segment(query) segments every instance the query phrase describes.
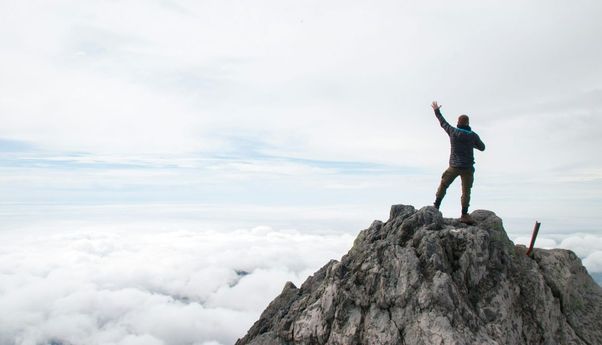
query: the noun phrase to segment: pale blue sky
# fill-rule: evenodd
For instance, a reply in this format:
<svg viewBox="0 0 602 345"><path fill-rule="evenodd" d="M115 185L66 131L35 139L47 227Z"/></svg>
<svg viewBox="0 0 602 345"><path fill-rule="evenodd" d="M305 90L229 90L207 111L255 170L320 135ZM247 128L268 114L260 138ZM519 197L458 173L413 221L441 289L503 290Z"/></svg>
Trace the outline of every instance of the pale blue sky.
<svg viewBox="0 0 602 345"><path fill-rule="evenodd" d="M5 206L14 203L204 203L294 206L323 205L363 205L384 210L392 203L429 204L448 156L448 141L431 114L430 100L438 100L451 123L460 112L472 115L472 125L489 147L478 155L473 208L489 208L509 218L545 219L580 230L597 231L600 227L602 161L599 155L602 95L601 49L596 45L601 32L598 17L601 6L593 0L572 4L557 2L462 2L425 2L283 1L179 1L3 2L2 6L0 106L1 201ZM451 191L443 210L451 216L458 214L458 196Z"/></svg>

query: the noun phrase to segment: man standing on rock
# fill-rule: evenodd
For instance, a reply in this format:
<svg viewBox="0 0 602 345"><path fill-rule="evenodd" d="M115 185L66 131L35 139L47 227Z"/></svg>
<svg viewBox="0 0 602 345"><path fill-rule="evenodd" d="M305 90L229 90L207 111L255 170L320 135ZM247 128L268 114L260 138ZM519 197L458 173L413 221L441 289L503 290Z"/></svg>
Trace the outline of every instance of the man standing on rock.
<svg viewBox="0 0 602 345"><path fill-rule="evenodd" d="M467 224L474 224L473 219L469 216L468 211L470 200L470 194L474 179L474 158L473 149L475 148L481 151L485 151L485 146L477 134L470 129L469 122L469 118L466 114L458 116L457 128L451 126L445 119L440 111L441 106L434 100L432 107L441 126L449 136L451 145L451 150L448 169L443 173L440 185L437 191L434 205L438 210L447 190L447 189L456 178L460 175L462 184L462 194L461 198L462 210L460 221Z"/></svg>

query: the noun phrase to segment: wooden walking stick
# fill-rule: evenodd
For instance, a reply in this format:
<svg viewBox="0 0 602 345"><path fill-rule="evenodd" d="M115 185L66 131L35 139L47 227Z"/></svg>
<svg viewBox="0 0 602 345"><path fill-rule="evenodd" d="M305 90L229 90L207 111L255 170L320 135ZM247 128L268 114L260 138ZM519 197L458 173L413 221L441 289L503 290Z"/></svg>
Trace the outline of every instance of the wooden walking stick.
<svg viewBox="0 0 602 345"><path fill-rule="evenodd" d="M528 256L530 256L531 253L540 227L541 223L537 221L536 220L529 248L526 254Z"/></svg>

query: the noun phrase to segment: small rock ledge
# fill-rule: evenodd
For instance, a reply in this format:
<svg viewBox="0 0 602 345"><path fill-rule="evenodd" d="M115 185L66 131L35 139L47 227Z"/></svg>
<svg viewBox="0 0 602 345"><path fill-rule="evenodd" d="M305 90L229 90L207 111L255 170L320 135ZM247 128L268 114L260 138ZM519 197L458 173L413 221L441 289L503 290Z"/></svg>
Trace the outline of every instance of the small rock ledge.
<svg viewBox="0 0 602 345"><path fill-rule="evenodd" d="M445 218L434 207L424 207L419 210L407 205L393 205L387 222L376 221L367 229L360 232L349 252L339 261L331 260L298 288L288 281L281 293L267 308L245 337L236 341L237 345L327 344L332 345L368 344L443 345L480 344L563 344L602 345L602 289L594 282L573 252L559 249L547 250L535 249L533 258L525 257L525 246L515 246L504 230L502 220L491 211L476 210L471 215L477 224L470 226Z"/></svg>

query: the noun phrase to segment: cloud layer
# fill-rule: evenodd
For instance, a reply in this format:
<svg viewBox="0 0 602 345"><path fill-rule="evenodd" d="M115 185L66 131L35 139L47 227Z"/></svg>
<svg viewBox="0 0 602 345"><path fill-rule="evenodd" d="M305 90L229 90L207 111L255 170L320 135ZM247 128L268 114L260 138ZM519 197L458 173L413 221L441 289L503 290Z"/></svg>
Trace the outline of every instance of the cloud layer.
<svg viewBox="0 0 602 345"><path fill-rule="evenodd" d="M2 67L0 83L0 138L22 140L47 149L123 155L140 153L162 155L222 152L245 144L245 137L262 142L267 153L284 156L388 162L393 154L417 165L431 165L446 157L437 147L446 141L434 124L428 104L437 96L450 118L461 112L474 114L474 124L492 144L500 131L511 133L529 148L538 149L538 163L549 169L548 158L562 156L564 160L587 165L587 159L553 140L565 132L582 133L584 122L599 122L600 71L592 68L602 58L602 50L594 45L601 27L596 15L601 10L598 1L550 6L546 1L492 3L485 6L477 0L460 5L437 1L414 2L382 0L372 4L359 1L263 1L252 5L237 1L204 2L181 0L143 2L132 0L116 2L92 1L83 6L78 1L63 0L56 2L3 2L0 9ZM511 151L498 165L534 158L522 151ZM587 149L594 138L585 135L578 147ZM554 146L539 150L546 142Z"/></svg>
<svg viewBox="0 0 602 345"><path fill-rule="evenodd" d="M85 221L66 218L62 221L33 222L26 226L0 229L0 315L0 343L11 345L33 345L42 343L71 344L175 344L230 344L243 335L267 305L281 290L287 280L298 285L330 259L338 259L350 249L357 232L277 230L266 226L237 230L189 230L207 228L189 218L193 213L206 221L208 213L221 218L233 211L218 208L180 207L175 214L151 219L151 214L169 210L164 207L147 208L131 207L124 210L134 218L148 221L135 223L125 222L119 211L94 208L95 214L80 206L71 210L80 216L86 212L91 218ZM602 270L602 236L595 234L544 234L537 240L536 247L570 249L583 259L584 266L599 277ZM269 211L256 208L245 211L256 217L263 212L266 219L290 218L297 223L317 224L321 221L293 217L312 217L331 222L330 218L343 219L350 217L340 210L289 210L278 208ZM70 211L51 206L45 214L68 215ZM529 236L514 236L515 243L528 244ZM248 222L256 223L261 218L248 218ZM234 223L222 224L231 228Z"/></svg>
<svg viewBox="0 0 602 345"><path fill-rule="evenodd" d="M3 242L0 248L0 337L0 343L25 345L55 342L63 344L230 344L244 334L265 307L280 291L286 281L300 282L332 258L338 259L350 247L353 237L348 235L328 236L304 235L295 231L274 231L266 226L224 233L214 232L171 232L153 233L87 232L65 233Z"/></svg>

